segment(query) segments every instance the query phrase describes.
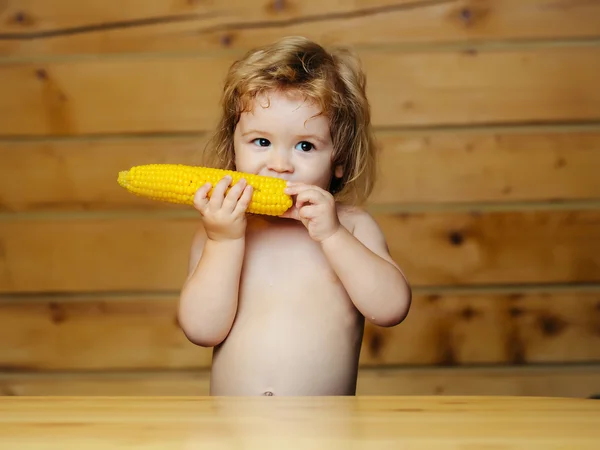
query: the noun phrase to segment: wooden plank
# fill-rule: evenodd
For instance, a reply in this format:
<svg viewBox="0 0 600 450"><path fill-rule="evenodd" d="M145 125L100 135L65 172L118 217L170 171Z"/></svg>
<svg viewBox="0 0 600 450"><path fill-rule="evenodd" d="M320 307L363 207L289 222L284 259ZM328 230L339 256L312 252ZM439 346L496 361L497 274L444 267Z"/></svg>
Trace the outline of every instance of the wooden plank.
<svg viewBox="0 0 600 450"><path fill-rule="evenodd" d="M536 131L520 132L483 130L464 133L453 132L401 134L387 133L378 136L383 148L380 163L379 181L371 199L373 204L477 202L532 201L594 199L600 195L600 180L597 174L600 170L600 131Z"/></svg>
<svg viewBox="0 0 600 450"><path fill-rule="evenodd" d="M600 362L600 290L582 291L563 291L494 293L470 292L463 293L415 294L410 314L402 324L393 328L380 328L366 324L360 360L361 367L382 367L394 365L455 365L480 364L575 363ZM212 350L195 346L186 339L176 320L177 299L175 295L132 297L101 296L92 298L70 297L4 299L0 304L0 342L4 343L0 356L0 367L8 371L167 369L210 368Z"/></svg>
<svg viewBox="0 0 600 450"><path fill-rule="evenodd" d="M523 132L483 130L470 132L440 132L418 133L380 132L377 137L382 147L379 181L370 201L372 205L393 204L475 202L533 201L597 199L600 192L600 131L537 131ZM201 154L207 139L203 137L119 139L103 140L0 141L0 212L126 209L161 209L171 205L147 200L127 194L115 181L117 172L139 164L164 163L201 164Z"/></svg>
<svg viewBox="0 0 600 450"><path fill-rule="evenodd" d="M118 172L136 165L154 163L176 163L198 165L207 139L203 137L171 138L166 139L152 138L105 140L88 139L67 141L19 142L10 141L0 142L0 160L4 162L0 167L0 211L47 211L137 209L155 209L170 208L170 204L152 201L129 194L116 183Z"/></svg>
<svg viewBox="0 0 600 450"><path fill-rule="evenodd" d="M537 0L524 2L520 0L486 1L430 0L369 0L358 2L350 0L326 1L311 0L276 2L265 0L251 2L235 0L216 6L215 2L148 0L129 0L126 7L117 2L60 0L49 3L43 0L9 1L0 15L0 55L46 55L51 54L180 51L213 51L222 48L246 49L267 43L285 35L303 35L327 45L341 43L356 45L462 42L471 43L484 40L537 39L558 39L599 36L600 5L596 2L571 2L559 4L552 0Z"/></svg>
<svg viewBox="0 0 600 450"><path fill-rule="evenodd" d="M533 396L587 398L600 394L600 369L597 365L577 367L561 366L541 367L520 367L516 366L484 368L418 369L363 369L359 374L357 389L357 395L482 395L505 396Z"/></svg>
<svg viewBox="0 0 600 450"><path fill-rule="evenodd" d="M564 283L593 282L598 280L600 264L600 213L596 210L566 211L548 211L529 210L520 212L497 212L464 214L460 213L431 213L396 215L377 215L376 219L386 236L391 253L409 277L413 285L460 285L506 283Z"/></svg>
<svg viewBox="0 0 600 450"><path fill-rule="evenodd" d="M4 119L0 124L0 134L12 135L27 134L41 135L46 134L60 135L96 133L154 132L167 131L195 131L211 128L215 125L222 79L233 57L195 57L190 58L166 59L74 62L39 64L18 64L0 65L0 77L4 80L0 87L0 114Z"/></svg>
<svg viewBox="0 0 600 450"><path fill-rule="evenodd" d="M577 366L462 368L379 369L363 368L358 371L357 395L470 395L533 396L587 398L600 393L600 366ZM0 374L0 396L200 396L209 395L210 376L208 371L182 371L163 372L108 372L56 374L48 373L10 373Z"/></svg>
<svg viewBox="0 0 600 450"><path fill-rule="evenodd" d="M446 212L379 214L375 217L387 238L392 255L404 270L413 286L513 283L571 283L600 281L600 210L530 210L525 211L476 213ZM128 291L179 290L186 275L190 242L198 219L150 214L133 217L117 217L88 215L58 218L5 219L0 222L0 292L25 292ZM32 270L32 264L45 270Z"/></svg>
<svg viewBox="0 0 600 450"><path fill-rule="evenodd" d="M185 279L190 243L196 227L196 219L177 219L156 217L152 218L100 219L85 218L70 220L52 220L0 221L0 292L98 291L125 290L148 290L179 289ZM32 270L34 260L37 267L44 267L44 270Z"/></svg>
<svg viewBox="0 0 600 450"><path fill-rule="evenodd" d="M168 372L149 372L117 373L105 372L60 374L44 373L37 374L25 373L6 373L0 374L0 396L42 396L46 395L61 396L129 396L202 396L209 395L210 374L206 371L191 372L187 371L170 371Z"/></svg>
<svg viewBox="0 0 600 450"><path fill-rule="evenodd" d="M571 47L459 53L451 52L411 53L381 50L364 50L361 55L369 77L368 92L372 106L374 125L382 127L481 124L489 123L600 120L600 90L596 89L600 73L600 47ZM96 133L175 132L204 131L212 129L217 120L220 89L224 75L235 55L228 54L223 56L191 55L168 58L152 57L136 59L80 60L40 63L8 63L0 66L0 116L0 135L72 135Z"/></svg>

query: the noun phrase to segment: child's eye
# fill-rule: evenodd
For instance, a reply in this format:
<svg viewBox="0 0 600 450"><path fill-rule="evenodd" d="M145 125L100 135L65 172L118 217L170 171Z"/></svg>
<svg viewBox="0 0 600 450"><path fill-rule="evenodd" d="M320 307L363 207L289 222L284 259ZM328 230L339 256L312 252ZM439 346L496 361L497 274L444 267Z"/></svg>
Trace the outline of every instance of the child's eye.
<svg viewBox="0 0 600 450"><path fill-rule="evenodd" d="M264 138L258 138L254 140L253 141L253 142L262 147L266 147L270 145L270 141Z"/></svg>
<svg viewBox="0 0 600 450"><path fill-rule="evenodd" d="M304 141L302 141L297 145L301 147L299 149L305 152L312 150L315 147L310 142Z"/></svg>

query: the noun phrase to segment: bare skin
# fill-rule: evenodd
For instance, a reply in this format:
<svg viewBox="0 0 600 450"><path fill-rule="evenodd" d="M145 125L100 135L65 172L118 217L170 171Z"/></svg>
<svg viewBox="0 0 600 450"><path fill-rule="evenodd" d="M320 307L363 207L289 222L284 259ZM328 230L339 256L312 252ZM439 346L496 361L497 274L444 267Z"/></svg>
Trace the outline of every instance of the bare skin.
<svg viewBox="0 0 600 450"><path fill-rule="evenodd" d="M315 117L315 109L297 98L273 94L268 108L257 104L253 112L242 116L235 135L236 165L239 171L282 177L288 181L288 191L295 204L282 218L250 215L246 212L253 190L242 181L236 184L225 194L231 180L225 179L215 185L209 199L210 184L198 190L194 203L203 218L192 245L188 278L181 292L179 319L187 338L198 345L214 348L211 381L211 395L354 395L365 318L380 326L393 326L401 322L408 312L411 296L405 277L390 256L383 235L374 220L363 210L337 205L326 188L332 176L341 176L341 169L330 166L332 150L327 122L322 116Z"/></svg>

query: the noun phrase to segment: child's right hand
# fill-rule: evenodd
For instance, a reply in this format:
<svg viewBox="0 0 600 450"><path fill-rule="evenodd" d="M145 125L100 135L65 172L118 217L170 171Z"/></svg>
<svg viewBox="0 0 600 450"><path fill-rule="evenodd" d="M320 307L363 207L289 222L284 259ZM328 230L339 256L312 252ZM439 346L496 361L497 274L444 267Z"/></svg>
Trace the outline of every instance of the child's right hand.
<svg viewBox="0 0 600 450"><path fill-rule="evenodd" d="M232 181L231 176L226 176L216 184L210 197L207 197L212 185L207 183L196 191L194 198L194 206L201 214L208 239L216 241L233 240L244 237L246 228L246 211L252 198L252 187L243 179L231 187L226 196L225 194Z"/></svg>

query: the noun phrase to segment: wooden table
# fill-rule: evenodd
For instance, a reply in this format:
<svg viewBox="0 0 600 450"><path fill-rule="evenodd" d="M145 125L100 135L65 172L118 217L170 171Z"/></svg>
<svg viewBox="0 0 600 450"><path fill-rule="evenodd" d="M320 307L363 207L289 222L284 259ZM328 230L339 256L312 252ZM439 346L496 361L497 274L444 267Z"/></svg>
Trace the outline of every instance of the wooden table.
<svg viewBox="0 0 600 450"><path fill-rule="evenodd" d="M12 450L31 449L186 449L328 449L391 449L532 450L543 449L600 450L600 400L509 397L360 397L312 398L260 397L256 398L166 397L0 397L0 449Z"/></svg>

